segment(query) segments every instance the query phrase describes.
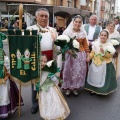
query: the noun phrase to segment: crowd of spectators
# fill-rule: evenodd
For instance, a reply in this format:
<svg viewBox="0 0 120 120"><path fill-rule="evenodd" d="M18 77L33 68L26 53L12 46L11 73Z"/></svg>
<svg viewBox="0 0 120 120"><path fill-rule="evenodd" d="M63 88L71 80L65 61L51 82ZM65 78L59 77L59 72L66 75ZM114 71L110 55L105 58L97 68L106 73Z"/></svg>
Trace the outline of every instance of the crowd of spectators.
<svg viewBox="0 0 120 120"><path fill-rule="evenodd" d="M19 20L10 20L10 23L9 23L7 18L3 18L0 23L0 28L11 29L19 29ZM27 27L27 26L26 22L23 22L22 25L22 29L26 29Z"/></svg>

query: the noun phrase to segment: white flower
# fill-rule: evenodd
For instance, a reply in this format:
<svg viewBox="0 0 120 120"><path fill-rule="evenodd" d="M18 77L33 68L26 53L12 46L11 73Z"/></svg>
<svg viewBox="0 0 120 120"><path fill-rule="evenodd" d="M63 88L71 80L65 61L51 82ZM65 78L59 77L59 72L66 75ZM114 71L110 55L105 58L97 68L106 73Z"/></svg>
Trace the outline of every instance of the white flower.
<svg viewBox="0 0 120 120"><path fill-rule="evenodd" d="M66 35L60 35L56 38L59 40L66 40L68 44L69 41L70 43L70 38Z"/></svg>
<svg viewBox="0 0 120 120"><path fill-rule="evenodd" d="M119 45L119 42L116 40L115 39L111 39L111 42L114 46Z"/></svg>
<svg viewBox="0 0 120 120"><path fill-rule="evenodd" d="M106 50L109 52L111 53L109 54L113 54L111 55L115 54L116 51L114 47L110 46L107 46Z"/></svg>
<svg viewBox="0 0 120 120"><path fill-rule="evenodd" d="M47 66L50 67L51 67L52 63L54 60L50 60L52 61L47 62Z"/></svg>
<svg viewBox="0 0 120 120"><path fill-rule="evenodd" d="M79 49L80 45L79 47L79 42L78 41L74 39L73 42L73 47Z"/></svg>

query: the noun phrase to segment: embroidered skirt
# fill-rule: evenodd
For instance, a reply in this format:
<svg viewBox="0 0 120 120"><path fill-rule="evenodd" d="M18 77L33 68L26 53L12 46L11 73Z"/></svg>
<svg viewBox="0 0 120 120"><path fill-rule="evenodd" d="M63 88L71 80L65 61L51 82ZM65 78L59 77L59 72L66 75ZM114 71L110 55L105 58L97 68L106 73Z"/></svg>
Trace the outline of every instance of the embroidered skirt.
<svg viewBox="0 0 120 120"><path fill-rule="evenodd" d="M75 58L69 54L67 53L66 53L64 65L63 72L63 81L62 88L65 89L69 89L74 90L72 89L77 89L84 86L85 82L86 72L86 53L84 52L77 52L76 55L77 53L77 57Z"/></svg>
<svg viewBox="0 0 120 120"><path fill-rule="evenodd" d="M39 94L39 101L40 115L43 119L52 120L61 119L65 119L70 113L69 107L68 106L61 92L57 86L57 85L50 87L49 91L40 91Z"/></svg>
<svg viewBox="0 0 120 120"><path fill-rule="evenodd" d="M9 84L8 87L9 85L8 92L9 93L5 93L9 95L8 97L10 99L7 101L10 101L6 103L9 103L5 105L4 103L4 105L0 105L0 118L6 118L11 114L12 114L18 109L19 97L19 92L16 84L14 84L16 83L10 80L9 79ZM21 97L21 105L23 105L23 101Z"/></svg>
<svg viewBox="0 0 120 120"><path fill-rule="evenodd" d="M85 89L89 90L96 93L97 94L106 95L114 91L117 87L116 75L114 66L113 65L111 61L110 63L106 64L106 75L105 82L104 86L100 88L89 85L87 81L86 82ZM96 79L97 81L97 78Z"/></svg>

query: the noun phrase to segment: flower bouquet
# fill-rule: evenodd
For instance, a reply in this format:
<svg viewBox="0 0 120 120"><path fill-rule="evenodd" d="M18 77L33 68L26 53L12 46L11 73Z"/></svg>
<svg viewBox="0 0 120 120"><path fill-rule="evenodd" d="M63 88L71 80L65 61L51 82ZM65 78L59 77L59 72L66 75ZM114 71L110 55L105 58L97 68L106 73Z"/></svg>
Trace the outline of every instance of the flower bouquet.
<svg viewBox="0 0 120 120"><path fill-rule="evenodd" d="M113 46L117 46L120 45L119 41L118 41L115 39L111 39L111 44L112 42Z"/></svg>
<svg viewBox="0 0 120 120"><path fill-rule="evenodd" d="M119 52L120 52L120 42L116 39L111 39L111 43L112 43L116 50L116 52L113 57L117 57Z"/></svg>
<svg viewBox="0 0 120 120"><path fill-rule="evenodd" d="M60 47L61 49L58 53L57 51L57 55L62 54L62 59L64 62L65 58L65 53L69 50L68 43L70 42L70 38L66 35L59 35L55 41L54 42L55 45Z"/></svg>
<svg viewBox="0 0 120 120"><path fill-rule="evenodd" d="M116 51L113 47L109 46L107 46L106 49L105 53L106 52L107 52L111 54L112 55L114 55Z"/></svg>
<svg viewBox="0 0 120 120"><path fill-rule="evenodd" d="M75 52L79 52L79 48L80 48L79 42L75 39L76 37L72 38L71 37L69 44L68 42L69 50L71 50L72 54L72 55L75 59L77 56L75 53Z"/></svg>
<svg viewBox="0 0 120 120"><path fill-rule="evenodd" d="M55 39L54 44L60 47L61 48L60 52L56 53L59 54L57 55L62 54L62 59L64 62L65 58L65 53L69 50L71 50L72 56L74 57L78 56L75 54L75 50L77 53L79 50L79 42L76 40L74 39L77 37L71 38L66 35L61 35L59 36L58 36L56 40Z"/></svg>
<svg viewBox="0 0 120 120"><path fill-rule="evenodd" d="M120 42L119 41L115 39L111 39L111 42L117 51L118 50L120 50ZM119 52L120 52L120 51L119 51Z"/></svg>
<svg viewBox="0 0 120 120"><path fill-rule="evenodd" d="M112 57L116 57L116 51L114 47L108 46L107 47L105 51L106 52L110 53L110 54L114 56Z"/></svg>

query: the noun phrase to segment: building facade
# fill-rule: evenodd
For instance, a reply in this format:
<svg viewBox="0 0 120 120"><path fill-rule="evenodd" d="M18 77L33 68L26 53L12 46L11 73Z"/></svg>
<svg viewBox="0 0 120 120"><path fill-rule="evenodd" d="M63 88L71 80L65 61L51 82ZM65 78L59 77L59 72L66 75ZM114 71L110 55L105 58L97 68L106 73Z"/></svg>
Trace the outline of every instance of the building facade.
<svg viewBox="0 0 120 120"><path fill-rule="evenodd" d="M95 4L94 7L95 5L94 9L94 13L97 17L98 21L102 20L101 19L101 1L103 0L95 0Z"/></svg>
<svg viewBox="0 0 120 120"><path fill-rule="evenodd" d="M120 16L120 5L118 4L120 4L119 0L115 0L115 16Z"/></svg>
<svg viewBox="0 0 120 120"><path fill-rule="evenodd" d="M105 0L105 9L104 18L105 20L109 20L110 18L111 5L111 0Z"/></svg>
<svg viewBox="0 0 120 120"><path fill-rule="evenodd" d="M104 21L102 22L107 22L109 20L113 20L113 19L115 16L116 15L115 10L116 6L115 8L116 4L115 6L116 0L95 0L94 4L95 2L94 7L94 12L97 16L98 20L98 22Z"/></svg>
<svg viewBox="0 0 120 120"><path fill-rule="evenodd" d="M111 0L111 5L110 16L112 19L116 16L115 9L116 7L115 6L116 0Z"/></svg>
<svg viewBox="0 0 120 120"><path fill-rule="evenodd" d="M88 22L88 19L90 15L94 10L93 11L94 1L96 0L0 0L1 5L2 4L4 4L5 8L4 11L2 8L0 11L0 15L1 13L2 17L8 17L8 19L14 14L17 9L18 9L19 3L23 3L24 12L25 11L27 12L23 14L24 21L28 22L27 23L27 27L28 26L32 24L34 19L35 19L35 15L34 14L37 9L41 7L44 7L48 9L50 13L50 24L52 21L52 26L54 26L54 23L57 23L58 26L63 27L63 26L66 27L74 16L78 14L80 14L82 16L85 23ZM16 14L14 16L18 18L18 12L16 12Z"/></svg>

